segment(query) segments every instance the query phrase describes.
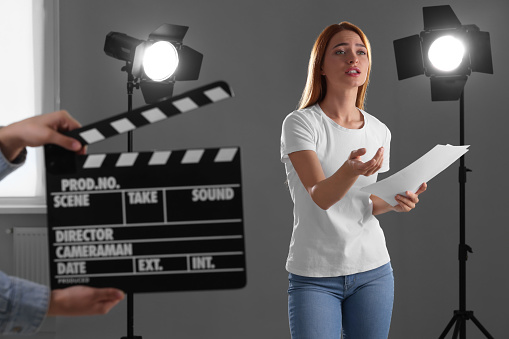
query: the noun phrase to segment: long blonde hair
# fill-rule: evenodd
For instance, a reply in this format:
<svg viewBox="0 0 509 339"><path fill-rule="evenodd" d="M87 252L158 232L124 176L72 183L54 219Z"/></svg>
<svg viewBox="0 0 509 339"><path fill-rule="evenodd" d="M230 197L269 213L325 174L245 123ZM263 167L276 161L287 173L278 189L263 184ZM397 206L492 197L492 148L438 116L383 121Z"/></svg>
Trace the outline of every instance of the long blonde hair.
<svg viewBox="0 0 509 339"><path fill-rule="evenodd" d="M300 109L311 106L323 100L325 97L327 90L325 77L321 73L325 52L328 44L334 35L341 31L348 30L352 31L358 34L363 42L367 49L367 56L369 61L369 65L365 83L358 88L356 102L356 106L360 109L364 109L364 106L371 68L371 48L368 39L361 29L353 24L345 21L338 24L334 24L327 27L323 30L316 40L312 50L309 62L307 80L298 107Z"/></svg>

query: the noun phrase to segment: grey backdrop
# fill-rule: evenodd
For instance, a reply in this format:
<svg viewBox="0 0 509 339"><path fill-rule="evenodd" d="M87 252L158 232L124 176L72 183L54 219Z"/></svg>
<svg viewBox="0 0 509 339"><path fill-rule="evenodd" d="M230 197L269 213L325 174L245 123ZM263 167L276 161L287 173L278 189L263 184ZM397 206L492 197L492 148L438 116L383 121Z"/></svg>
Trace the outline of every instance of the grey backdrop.
<svg viewBox="0 0 509 339"><path fill-rule="evenodd" d="M309 54L314 40L325 26L345 20L359 25L370 39L373 51L373 67L366 110L387 124L392 131L391 174L413 161L436 144L459 144L459 102L430 102L429 78L423 76L401 81L397 80L392 41L422 31L422 6L443 5L441 1L412 0L366 1L316 1L152 0L61 0L60 8L61 105L85 124L125 111L127 104L125 73L121 72L122 63L103 54L104 38L109 31L120 31L143 40L163 22L190 26L184 43L205 54L199 81L177 84L175 94L218 80L225 80L234 88L236 98L141 129L134 134L135 150L176 149L199 147L241 146L248 281L247 288L237 290L143 294L135 297L135 333L145 338L289 338L287 315L287 274L284 268L292 226L292 202L284 184L284 167L279 160L279 140L282 120L296 106L305 82ZM509 4L506 0L450 0L450 4L463 24L476 24L491 35L495 75L473 74L465 85L466 139L472 150L467 154L467 166L473 169L467 184L467 243L475 249L468 261L467 305L496 339L507 336L509 268L508 263L507 182L505 176L508 164L506 131L509 120L506 107L507 43ZM396 295L390 339L437 338L458 307L458 279L459 203L457 163L431 181L417 209L408 214L388 214L380 217L391 255L396 279ZM58 338L119 338L126 335L126 304L125 300L107 316L80 318L58 318ZM23 216L1 216L2 227L45 224L45 215ZM90 147L90 152L126 152L126 139L123 135ZM481 334L468 322L469 338L482 338ZM10 243L2 238L2 256L9 255ZM141 92L136 92L134 107L143 104Z"/></svg>

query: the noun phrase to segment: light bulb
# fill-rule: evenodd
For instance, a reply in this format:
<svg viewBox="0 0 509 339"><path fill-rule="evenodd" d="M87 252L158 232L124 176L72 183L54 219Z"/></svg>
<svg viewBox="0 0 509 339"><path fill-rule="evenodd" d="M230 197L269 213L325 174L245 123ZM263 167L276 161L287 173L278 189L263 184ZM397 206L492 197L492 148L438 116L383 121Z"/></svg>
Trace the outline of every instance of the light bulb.
<svg viewBox="0 0 509 339"><path fill-rule="evenodd" d="M444 37L437 38L431 45L428 52L428 57L433 66L438 69L442 71L451 71L457 68L461 64L465 52L465 48L462 42L458 39L452 36L442 36Z"/></svg>
<svg viewBox="0 0 509 339"><path fill-rule="evenodd" d="M158 81L162 81L168 79L175 71L179 62L177 49L170 42L164 41L158 41L147 48L144 54L143 61L143 68L146 74L151 80Z"/></svg>

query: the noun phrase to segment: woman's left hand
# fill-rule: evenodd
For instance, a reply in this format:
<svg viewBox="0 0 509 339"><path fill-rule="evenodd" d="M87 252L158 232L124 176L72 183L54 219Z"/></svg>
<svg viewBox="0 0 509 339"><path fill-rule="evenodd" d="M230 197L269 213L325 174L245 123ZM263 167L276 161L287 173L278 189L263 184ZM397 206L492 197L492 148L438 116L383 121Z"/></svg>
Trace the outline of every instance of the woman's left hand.
<svg viewBox="0 0 509 339"><path fill-rule="evenodd" d="M394 211L399 212L408 212L415 208L417 203L419 202L418 196L422 193L427 190L427 184L423 183L418 190L414 193L410 191L406 191L405 193L407 196L400 195L398 194L395 198L398 203L398 205L394 206Z"/></svg>

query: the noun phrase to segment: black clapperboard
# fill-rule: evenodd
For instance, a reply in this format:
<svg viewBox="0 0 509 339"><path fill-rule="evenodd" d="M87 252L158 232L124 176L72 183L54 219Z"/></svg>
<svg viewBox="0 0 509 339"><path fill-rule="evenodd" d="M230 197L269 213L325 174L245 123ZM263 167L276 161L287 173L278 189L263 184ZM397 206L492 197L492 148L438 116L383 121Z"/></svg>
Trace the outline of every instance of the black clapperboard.
<svg viewBox="0 0 509 339"><path fill-rule="evenodd" d="M45 148L51 287L55 289L78 285L101 287L117 287L129 293L243 288L246 283L242 198L240 147L232 147L143 152L79 155L49 144ZM232 97L233 93L225 82L217 82L172 98L103 120L67 133L85 146L134 129Z"/></svg>

